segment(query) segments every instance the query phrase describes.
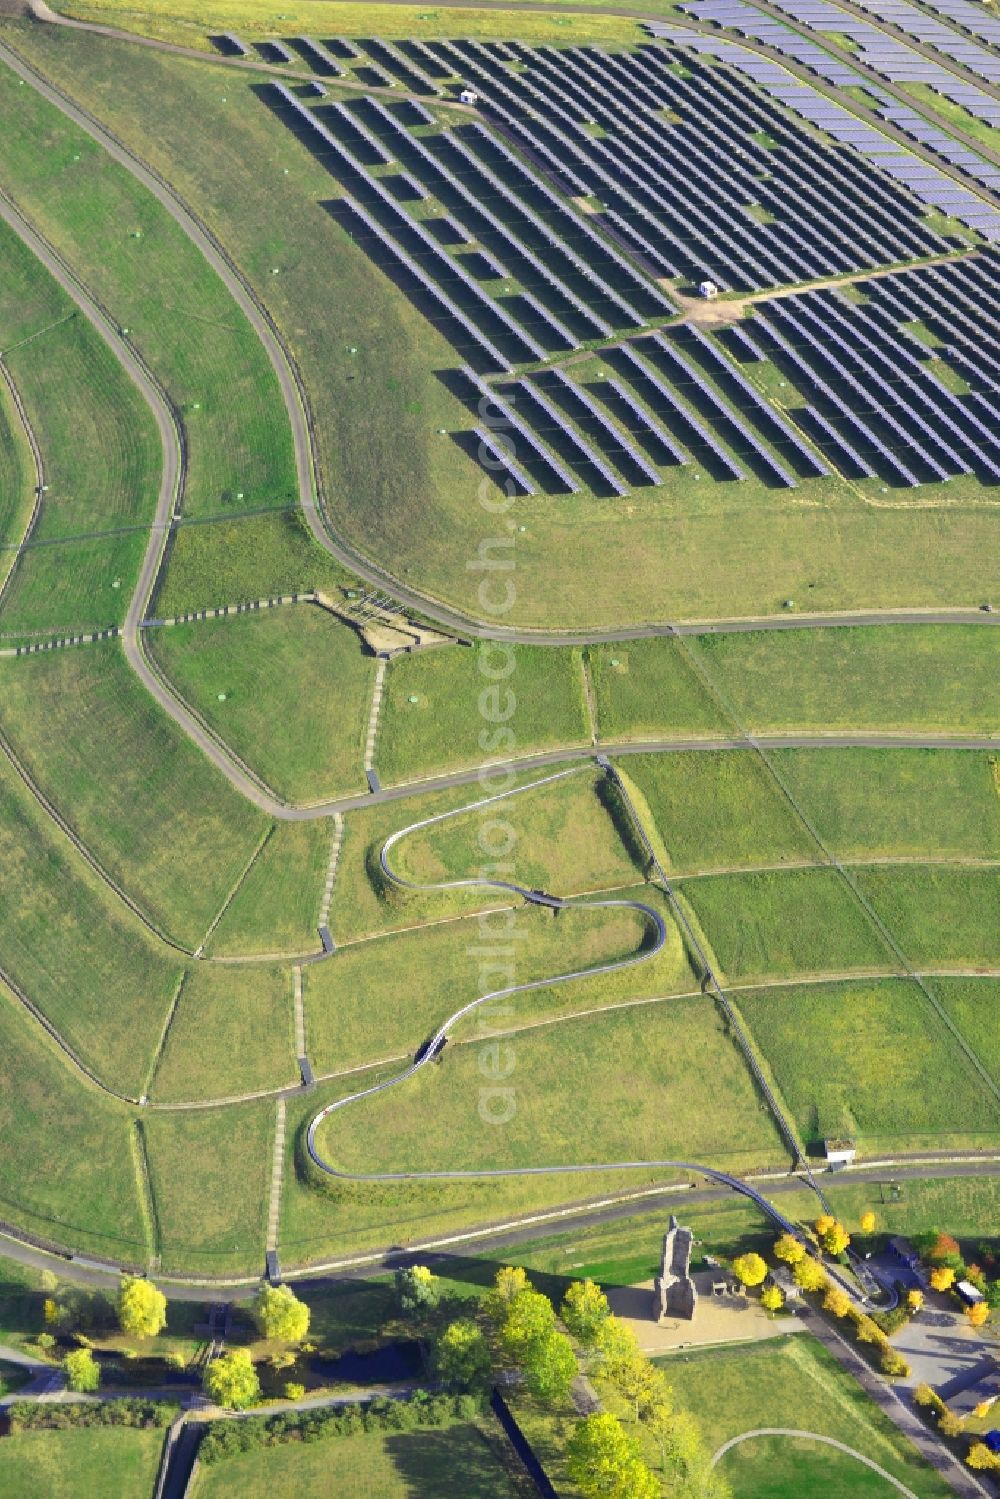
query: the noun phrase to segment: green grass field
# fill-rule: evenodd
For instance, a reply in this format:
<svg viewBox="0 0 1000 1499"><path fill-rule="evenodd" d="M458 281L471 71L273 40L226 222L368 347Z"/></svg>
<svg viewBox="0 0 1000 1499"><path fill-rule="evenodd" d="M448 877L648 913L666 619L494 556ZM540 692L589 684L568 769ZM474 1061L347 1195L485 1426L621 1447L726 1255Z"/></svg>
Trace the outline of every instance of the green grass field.
<svg viewBox="0 0 1000 1499"><path fill-rule="evenodd" d="M952 1490L823 1347L802 1333L755 1345L684 1353L660 1360L679 1406L695 1414L712 1450L740 1433L762 1427L787 1427L833 1437L870 1458L922 1499L944 1499ZM739 1445L722 1460L721 1473L741 1499L796 1499L804 1493L825 1493L840 1499L889 1499L898 1491L863 1465L827 1447L788 1439L766 1439Z"/></svg>
<svg viewBox="0 0 1000 1499"><path fill-rule="evenodd" d="M688 660L683 643L662 637L587 647L586 653L594 688L599 739L609 742L667 737L729 735L733 727L706 690Z"/></svg>
<svg viewBox="0 0 1000 1499"><path fill-rule="evenodd" d="M275 823L272 833L243 880L207 944L207 952L213 957L255 954L300 955L318 950L317 926L320 901L331 851L332 825L326 818L313 821Z"/></svg>
<svg viewBox="0 0 1000 1499"><path fill-rule="evenodd" d="M0 345L42 455L46 487L30 545L15 565L0 610L0 634L10 639L31 632L79 631L121 622L135 581L158 490L160 451L156 430L144 402L97 333L7 225L0 224L0 248L8 273L0 294ZM33 502L34 466L19 416L14 412L4 386L0 441L6 464L0 506L0 544L20 542ZM133 531L86 541L68 539L132 527ZM0 558L0 580L14 560L8 553Z"/></svg>
<svg viewBox="0 0 1000 1499"><path fill-rule="evenodd" d="M735 999L806 1142L815 1147L824 1136L857 1138L861 1151L870 1155L885 1147L917 1149L986 1144L1000 1135L1000 1108L916 983L889 980L740 992Z"/></svg>
<svg viewBox="0 0 1000 1499"><path fill-rule="evenodd" d="M32 510L35 479L35 468L23 423L5 381L0 380L0 548L0 586L2 586L15 559L14 549L23 536Z"/></svg>
<svg viewBox="0 0 1000 1499"><path fill-rule="evenodd" d="M321 608L299 604L231 618L200 621L146 633L147 648L177 690L232 750L280 796L290 802L307 802L364 789L364 747L376 663L354 631Z"/></svg>
<svg viewBox="0 0 1000 1499"><path fill-rule="evenodd" d="M291 975L288 971L274 967L202 964L189 969L150 1091L154 1103L228 1097L289 1084L299 1079L294 1052Z"/></svg>
<svg viewBox="0 0 1000 1499"><path fill-rule="evenodd" d="M541 887L561 895L634 883L641 871L641 854L632 835L627 845L621 836L632 831L617 821L617 810L608 796L606 777L585 763L570 774L544 784L548 772L541 769L531 774L525 784L540 784L488 806L453 816L432 827L414 832L395 845L390 857L392 867L406 878L422 884L480 876L511 880L525 887ZM499 847L511 842L509 855L495 859L485 852L483 845ZM467 787L470 803L489 794L488 787ZM494 830L495 819L505 825Z"/></svg>
<svg viewBox="0 0 1000 1499"><path fill-rule="evenodd" d="M795 729L820 733L869 729L970 734L994 733L999 725L991 687L1000 664L1000 632L984 626L959 624L855 627L812 630L701 635L691 645L746 727L757 731Z"/></svg>
<svg viewBox="0 0 1000 1499"><path fill-rule="evenodd" d="M47 637L83 633L123 623L132 587L139 571L148 540L148 532L137 530L114 536L29 545L22 554L12 575L0 616L4 646L36 642L39 636Z"/></svg>
<svg viewBox="0 0 1000 1499"><path fill-rule="evenodd" d="M996 1026L997 1000L1000 995L1000 981L994 978L972 978L966 979L934 978L933 991L965 1039L994 1077L1000 1080L1000 1037Z"/></svg>
<svg viewBox="0 0 1000 1499"><path fill-rule="evenodd" d="M745 750L624 756L616 763L642 791L674 870L679 873L709 871L757 864L814 862L818 856L815 844L757 756Z"/></svg>
<svg viewBox="0 0 1000 1499"><path fill-rule="evenodd" d="M158 488L161 453L155 425L146 404L101 337L8 226L0 224L0 248L7 273L0 296L0 347L10 350L4 357L42 453L47 487L34 536L39 540L98 532L120 526L148 524L152 518Z"/></svg>
<svg viewBox="0 0 1000 1499"><path fill-rule="evenodd" d="M6 68L0 74L0 125L6 142L0 180L128 335L161 381L183 426L188 451L184 511L200 514L292 502L296 497L290 431L277 383L261 344L217 277L171 217L125 169L110 160L100 146ZM45 138L47 149L39 153L38 140Z"/></svg>
<svg viewBox="0 0 1000 1499"><path fill-rule="evenodd" d="M0 1216L58 1244L128 1262L145 1263L146 1246L128 1137L130 1126L127 1111L83 1082L14 998L0 984L0 1132L5 1144L0 1156Z"/></svg>
<svg viewBox="0 0 1000 1499"><path fill-rule="evenodd" d="M253 282L286 338L311 395L325 489L339 529L356 548L404 579L466 609L475 609L478 579L465 565L496 532L496 519L475 502L481 472L446 435L469 428L470 416L435 374L455 363L455 351L373 265L321 205L335 193L334 179L255 94L251 74L77 33L11 24L11 36L51 75L98 112L161 171L206 220ZM988 596L997 521L978 484L949 484L947 505L934 506L926 489L918 506L870 504L837 480L812 481L813 505L792 502L757 482L693 487L674 475L662 488L612 507L583 494L552 503L545 495L518 501L517 600L505 622L574 625L717 615L721 596L727 613L776 612L788 597L818 609L947 603ZM464 24L459 12L436 20L448 31ZM403 9L377 22L405 26L410 18Z"/></svg>
<svg viewBox="0 0 1000 1499"><path fill-rule="evenodd" d="M266 832L267 819L235 793L142 689L114 643L3 662L0 680L5 705L4 730L38 784L89 849L147 913L174 938L193 949L199 943Z"/></svg>
<svg viewBox="0 0 1000 1499"><path fill-rule="evenodd" d="M333 959L304 970L306 1019L310 1058L318 1072L333 1071L415 1051L418 1045L462 1005L490 991L637 954L650 936L650 924L630 910L569 910L554 918L547 912L529 906L513 913L509 940L498 941L491 952L475 916L340 949ZM581 1010L629 996L669 993L695 987L676 929L671 926L672 944L657 960L618 973L577 981L497 1002L462 1024L458 1033L463 1039L482 1033L482 1025L505 1029L542 1017ZM516 957L506 956L513 944Z"/></svg>
<svg viewBox="0 0 1000 1499"><path fill-rule="evenodd" d="M217 1274L259 1272L264 1262L266 1221L275 1119L274 1101L268 1100L216 1109L149 1114L144 1117L150 1172L164 1272L173 1269Z"/></svg>
<svg viewBox="0 0 1000 1499"><path fill-rule="evenodd" d="M732 981L768 977L790 977L799 974L822 975L891 968L895 964L891 953L839 876L832 869L810 869L713 876L683 881L680 889L706 934L725 975Z"/></svg>
<svg viewBox="0 0 1000 1499"><path fill-rule="evenodd" d="M509 35L528 41L613 43L635 38L636 26L624 19L587 14L597 0L578 0L575 13L564 16L518 15L516 20L471 6L432 12L421 11L418 5L402 5L398 15L379 17L378 34L391 38L412 36L489 38ZM189 4L180 7L152 4L139 11L111 0L111 4L82 5L75 3L58 7L65 13L118 26L135 33L179 41L189 46L210 49L207 32L237 27L252 35L273 35L276 17L259 1L234 7L231 0L215 0L208 10ZM324 0L320 23L328 35L370 36L373 26L370 6L348 0ZM279 17L285 28L299 31L318 24L316 9L300 3ZM653 0L651 10L669 12L672 0Z"/></svg>
<svg viewBox="0 0 1000 1499"><path fill-rule="evenodd" d="M769 752L778 772L825 842L841 857L887 856L986 859L1000 858L1000 807L994 757L990 752L911 749L849 749L831 750L794 750Z"/></svg>
<svg viewBox="0 0 1000 1499"><path fill-rule="evenodd" d="M154 613L159 617L170 617L203 608L246 602L282 594L335 588L355 581L312 537L299 510L285 511L230 520L214 519L210 524L180 524L172 534L154 600Z"/></svg>
<svg viewBox="0 0 1000 1499"><path fill-rule="evenodd" d="M856 881L911 962L932 967L994 967L1000 964L1000 871L929 865L886 868L877 866L855 870Z"/></svg>
<svg viewBox="0 0 1000 1499"><path fill-rule="evenodd" d="M374 760L383 781L390 785L500 757L513 758L560 747L589 743L579 651L518 645L511 653L486 646L438 649L394 658L387 671ZM498 682L487 673L500 671L508 673Z"/></svg>
<svg viewBox="0 0 1000 1499"><path fill-rule="evenodd" d="M5 759L0 761L0 968L31 999L77 1053L109 1087L137 1098L182 971L179 956L152 937L134 916L87 867L65 837L43 813Z"/></svg>
<svg viewBox="0 0 1000 1499"><path fill-rule="evenodd" d="M378 873L380 850L389 834L440 812L463 809L492 789L475 783L407 797L404 802L363 807L346 813L344 836L333 895L332 925L337 941L351 941L364 936L407 928L471 911L485 910L509 903L496 892L477 890L421 893L387 890ZM409 868L409 838L396 847L402 874ZM514 776L514 786L539 779L538 769ZM512 826L517 830L516 803L499 803L499 807L513 813ZM422 859L423 833L414 840L415 858Z"/></svg>
<svg viewBox="0 0 1000 1499"><path fill-rule="evenodd" d="M314 1493L333 1493L343 1499L437 1499L446 1492L461 1494L464 1499L517 1499L530 1493L526 1478L496 1422L484 1420L474 1423L452 1423L443 1428L420 1429L404 1433L370 1433L355 1437L276 1446L201 1468L192 1491L192 1499L227 1499L239 1495L246 1499L299 1499Z"/></svg>
<svg viewBox="0 0 1000 1499"><path fill-rule="evenodd" d="M361 1171L472 1169L682 1158L725 1163L737 1170L780 1158L781 1149L769 1118L761 1111L740 1054L726 1036L711 1000L698 997L572 1020L517 1036L500 1051L500 1065L511 1069L502 1084L489 1083L480 1065L489 1044L451 1047L441 1065L428 1067L400 1087L356 1104L325 1121L319 1133L320 1148L343 1169ZM501 1124L488 1117L508 1110L509 1089L513 1093L514 1116ZM499 1086L505 1095L483 1093ZM341 1094L354 1090L343 1081Z"/></svg>
<svg viewBox="0 0 1000 1499"><path fill-rule="evenodd" d="M164 1431L121 1428L21 1432L0 1442L0 1488L6 1499L35 1499L44 1492L46 1499L98 1499L114 1493L115 1499L148 1499L152 1493L164 1439Z"/></svg>

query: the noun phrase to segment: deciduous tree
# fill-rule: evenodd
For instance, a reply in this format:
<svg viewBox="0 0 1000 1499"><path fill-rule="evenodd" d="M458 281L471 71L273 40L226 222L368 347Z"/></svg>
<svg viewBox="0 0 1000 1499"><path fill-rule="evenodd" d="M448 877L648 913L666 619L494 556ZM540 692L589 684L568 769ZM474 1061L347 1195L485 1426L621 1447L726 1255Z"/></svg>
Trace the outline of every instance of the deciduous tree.
<svg viewBox="0 0 1000 1499"><path fill-rule="evenodd" d="M828 1278L821 1264L809 1255L793 1267L792 1274L797 1285L805 1291L816 1292L825 1290L829 1284Z"/></svg>
<svg viewBox="0 0 1000 1499"><path fill-rule="evenodd" d="M932 1288L938 1292L948 1291L954 1285L956 1277L954 1268L944 1265L937 1265L930 1271L929 1280Z"/></svg>
<svg viewBox="0 0 1000 1499"><path fill-rule="evenodd" d="M806 1249L800 1240L790 1233L785 1233L778 1238L774 1244L773 1251L776 1258L789 1264L794 1265L800 1262L806 1254Z"/></svg>
<svg viewBox="0 0 1000 1499"><path fill-rule="evenodd" d="M65 1357L63 1362L68 1388L75 1393L92 1393L99 1388L101 1376L100 1366L89 1348L82 1347L69 1352Z"/></svg>
<svg viewBox="0 0 1000 1499"><path fill-rule="evenodd" d="M781 1308L784 1303L784 1296L780 1288L773 1284L763 1287L760 1297L761 1305L769 1312L775 1312Z"/></svg>
<svg viewBox="0 0 1000 1499"><path fill-rule="evenodd" d="M968 1306L966 1310L966 1318L972 1327L981 1327L988 1321L990 1314L990 1307L984 1300Z"/></svg>
<svg viewBox="0 0 1000 1499"><path fill-rule="evenodd" d="M120 1283L117 1301L117 1311L119 1324L123 1332L136 1337L153 1338L166 1326L166 1298L151 1280L140 1277L124 1275Z"/></svg>
<svg viewBox="0 0 1000 1499"><path fill-rule="evenodd" d="M473 1320L461 1317L448 1324L437 1338L433 1353L433 1363L436 1374L443 1383L468 1388L481 1386L489 1379L491 1367L490 1353L484 1334Z"/></svg>
<svg viewBox="0 0 1000 1499"><path fill-rule="evenodd" d="M732 1265L733 1272L744 1286L751 1287L761 1284L768 1273L766 1263L762 1257L754 1251L739 1256L733 1260Z"/></svg>
<svg viewBox="0 0 1000 1499"><path fill-rule="evenodd" d="M493 1286L483 1299L483 1308L488 1318L497 1326L504 1320L509 1305L520 1292L531 1287L525 1270L520 1267L503 1267L497 1271Z"/></svg>
<svg viewBox="0 0 1000 1499"><path fill-rule="evenodd" d="M912 1288L907 1293L906 1302L907 1306L911 1313L919 1312L923 1307L925 1299L923 1291L918 1288Z"/></svg>
<svg viewBox="0 0 1000 1499"><path fill-rule="evenodd" d="M599 1413L586 1418L576 1426L567 1443L567 1469L570 1479L587 1499L659 1499L661 1491L660 1484L649 1468L641 1460L635 1446L623 1429L619 1420L612 1413Z"/></svg>
<svg viewBox="0 0 1000 1499"><path fill-rule="evenodd" d="M569 1331L586 1348L593 1347L603 1324L611 1313L606 1295L594 1281L587 1279L571 1284L565 1294L560 1310L561 1319Z"/></svg>
<svg viewBox="0 0 1000 1499"><path fill-rule="evenodd" d="M254 1300L252 1310L255 1323L262 1337L289 1343L300 1343L307 1337L310 1320L310 1308L297 1298L291 1288L286 1285L274 1286L262 1285Z"/></svg>
<svg viewBox="0 0 1000 1499"><path fill-rule="evenodd" d="M567 1336L554 1329L530 1345L525 1357L523 1367L525 1386L543 1404L558 1405L567 1398L573 1381L578 1371L575 1353Z"/></svg>
<svg viewBox="0 0 1000 1499"><path fill-rule="evenodd" d="M832 1284L826 1293L822 1304L824 1308L838 1318L842 1318L848 1315L852 1305L851 1298L843 1288Z"/></svg>
<svg viewBox="0 0 1000 1499"><path fill-rule="evenodd" d="M252 1406L260 1398L260 1384L252 1358L248 1350L237 1348L210 1362L205 1370L203 1385L206 1395L216 1404L226 1409L241 1410Z"/></svg>
<svg viewBox="0 0 1000 1499"><path fill-rule="evenodd" d="M418 1316L432 1310L438 1304L441 1294L440 1280L424 1265L415 1265L397 1270L395 1276L395 1286L397 1298L401 1311L408 1316Z"/></svg>
<svg viewBox="0 0 1000 1499"><path fill-rule="evenodd" d="M860 1218L860 1228L865 1233L872 1233L876 1227L876 1215L874 1211L870 1209L864 1212Z"/></svg>

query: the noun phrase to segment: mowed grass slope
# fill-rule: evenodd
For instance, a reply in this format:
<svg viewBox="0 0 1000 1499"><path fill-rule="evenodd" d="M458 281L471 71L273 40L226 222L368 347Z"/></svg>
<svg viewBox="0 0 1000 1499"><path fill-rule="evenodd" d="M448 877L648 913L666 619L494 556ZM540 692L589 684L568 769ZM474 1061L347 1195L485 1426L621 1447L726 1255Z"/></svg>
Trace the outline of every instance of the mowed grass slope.
<svg viewBox="0 0 1000 1499"><path fill-rule="evenodd" d="M200 963L188 971L149 1093L155 1103L218 1099L286 1085L299 1079L294 1050L291 972L271 966L219 965Z"/></svg>
<svg viewBox="0 0 1000 1499"><path fill-rule="evenodd" d="M683 752L622 757L617 765L642 791L673 868L679 873L786 862L790 864L814 862L818 856L815 843L758 756L746 750Z"/></svg>
<svg viewBox="0 0 1000 1499"><path fill-rule="evenodd" d="M5 661L0 671L4 731L39 786L101 864L170 936L191 949L197 946L267 830L268 820L230 787L142 689L114 643Z"/></svg>
<svg viewBox="0 0 1000 1499"><path fill-rule="evenodd" d="M15 559L14 549L24 535L34 502L35 468L24 425L5 381L0 378L0 548L0 585L1 589Z"/></svg>
<svg viewBox="0 0 1000 1499"><path fill-rule="evenodd" d="M1000 966L1000 869L975 869L935 865L888 868L875 866L854 871L857 882L910 961L932 967L987 968Z"/></svg>
<svg viewBox="0 0 1000 1499"><path fill-rule="evenodd" d="M172 532L154 596L154 611L157 617L171 617L199 609L247 602L293 592L306 592L356 581L312 537L299 510L287 510L272 514L243 517L232 521L219 519L210 524L181 524Z"/></svg>
<svg viewBox="0 0 1000 1499"><path fill-rule="evenodd" d="M737 1003L807 1144L816 1145L825 1137L852 1137L869 1154L885 1146L913 1148L982 1143L1000 1135L1000 1106L917 984L899 979L837 985L791 986L737 994Z"/></svg>
<svg viewBox="0 0 1000 1499"><path fill-rule="evenodd" d="M250 768L282 798L296 803L364 789L364 746L376 663L355 631L320 607L301 603L229 618L199 621L146 632L146 647L181 695Z"/></svg>
<svg viewBox="0 0 1000 1499"><path fill-rule="evenodd" d="M634 883L641 868L641 851L633 831L623 824L604 775L585 762L568 773L535 771L517 793L466 811L459 811L426 828L418 829L395 844L389 855L390 867L408 880L425 884L467 878L507 879L527 888L540 887L561 895ZM473 785L467 788L470 803L490 796L489 788ZM399 818L406 817L406 803L396 811Z"/></svg>
<svg viewBox="0 0 1000 1499"><path fill-rule="evenodd" d="M154 1486L165 1435L164 1431L123 1428L88 1429L81 1430L26 1431L0 1442L0 1490L7 1499L36 1499L43 1494L49 1499L99 1499L112 1494L118 1499L148 1499Z"/></svg>
<svg viewBox="0 0 1000 1499"><path fill-rule="evenodd" d="M143 1116L151 1183L164 1270L200 1270L212 1275L260 1270L263 1260L276 1104L268 1100L213 1109L156 1113Z"/></svg>
<svg viewBox="0 0 1000 1499"><path fill-rule="evenodd" d="M85 1083L4 986L0 985L0 1134L5 1144L0 1156L0 1214L9 1221L78 1252L97 1252L113 1259L145 1263L147 1247L129 1141L130 1118L127 1110Z"/></svg>
<svg viewBox="0 0 1000 1499"><path fill-rule="evenodd" d="M497 758L512 758L558 747L589 743L590 735L586 713L579 651L527 646L497 648L486 644L472 648L448 647L394 658L387 671L374 761L383 781L392 784Z"/></svg>
<svg viewBox="0 0 1000 1499"><path fill-rule="evenodd" d="M872 1459L921 1499L946 1499L952 1490L825 1349L810 1338L798 1335L730 1349L697 1350L660 1360L679 1407L695 1415L712 1451L734 1436L761 1427L787 1427L832 1437ZM819 1445L776 1439L737 1447L723 1461L720 1473L744 1499L797 1499L804 1493L825 1493L843 1499L889 1499L897 1492L870 1470Z"/></svg>
<svg viewBox="0 0 1000 1499"><path fill-rule="evenodd" d="M254 954L300 955L319 949L317 930L320 902L331 853L332 823L328 818L297 822L278 822L239 887L206 946L212 957Z"/></svg>
<svg viewBox="0 0 1000 1499"><path fill-rule="evenodd" d="M994 687L1000 667L1000 630L988 625L930 625L906 624L701 635L688 643L700 656L712 680L721 688L745 727L758 731L804 730L820 733L872 729L938 732L945 734L993 734L1000 726Z"/></svg>
<svg viewBox="0 0 1000 1499"><path fill-rule="evenodd" d="M265 300L303 375L315 418L324 484L339 531L391 572L463 608L474 610L479 579L466 565L498 531L498 519L475 501L483 474L446 434L469 430L473 416L445 387L437 373L456 363L456 350L365 256L323 206L336 195L335 178L260 99L260 76L57 28L30 28L11 22L13 36L47 74L92 107L171 181L217 233ZM727 613L778 613L785 598L806 599L816 609L948 603L989 594L998 520L979 485L948 489L948 504L889 507L865 504L839 480L813 480L816 504L802 505L756 482L697 485L671 477L635 505L609 506L588 495L518 500L516 598L506 623L570 625L626 623L642 618L712 617L725 597ZM454 11L424 23L402 8L378 22L420 30L430 24L454 35L466 18ZM526 17L485 16L488 26L524 32ZM356 24L371 33L371 16L363 7L353 12ZM567 15L564 39L586 34ZM230 12L236 30L249 18Z"/></svg>
<svg viewBox="0 0 1000 1499"><path fill-rule="evenodd" d="M180 957L151 936L127 907L92 872L27 791L5 757L0 757L0 968L54 1026L66 1042L110 1089L138 1098L182 971Z"/></svg>
<svg viewBox="0 0 1000 1499"><path fill-rule="evenodd" d="M680 640L663 637L587 647L586 655L595 694L599 739L608 742L691 736L730 736L733 727L698 677Z"/></svg>
<svg viewBox="0 0 1000 1499"><path fill-rule="evenodd" d="M6 68L0 71L0 128L5 142L0 181L128 335L165 388L184 429L187 459L184 510L201 515L291 502L297 499L290 430L276 378L257 337L215 273L158 201L85 133Z"/></svg>
<svg viewBox="0 0 1000 1499"><path fill-rule="evenodd" d="M158 488L161 455L158 434L149 408L102 338L6 223L0 225L0 250L6 271L0 294L0 346L7 350L5 360L42 453L47 487L34 535L39 541L151 522Z"/></svg>
<svg viewBox="0 0 1000 1499"><path fill-rule="evenodd" d="M1000 858L1000 797L995 756L988 751L937 749L878 749L850 748L831 750L772 750L769 755L786 785L828 846L843 858L863 858L866 854L918 859L922 857L982 859Z"/></svg>
<svg viewBox="0 0 1000 1499"><path fill-rule="evenodd" d="M396 1433L373 1432L355 1437L275 1446L200 1468L190 1499L229 1499L238 1493L245 1499L299 1499L308 1494L333 1493L345 1499L437 1499L448 1491L467 1499L526 1499L530 1491L498 1426L486 1419L472 1423L451 1423L444 1427Z"/></svg>
<svg viewBox="0 0 1000 1499"><path fill-rule="evenodd" d="M412 1052L456 1010L490 992L638 955L651 944L652 924L638 913L624 908L605 909L582 906L555 915L533 906L514 910L507 921L491 921L486 934L476 916L339 949L332 959L304 970L306 1019L311 1061L318 1071L329 1072ZM693 984L676 929L670 924L670 942L661 958L618 972L492 1002L462 1023L455 1035L466 1039L480 1031L515 1028L529 1019L609 1003L630 993L668 993Z"/></svg>
<svg viewBox="0 0 1000 1499"><path fill-rule="evenodd" d="M893 969L897 962L853 894L833 868L767 871L682 880L680 888L684 899L693 910L726 977L732 981L771 977L792 977L799 974L819 975Z"/></svg>
<svg viewBox="0 0 1000 1499"><path fill-rule="evenodd" d="M143 529L151 520L159 481L161 449L149 409L104 342L9 227L0 226L0 250L7 273L0 291L0 346L42 456L46 488L32 535L32 546L17 560L0 609L0 632L9 637L28 631L80 630L122 621L146 541ZM11 411L14 436L1 444L19 467L0 486L0 543L21 542L32 507L35 468L18 413ZM102 533L100 542L79 543L65 539L91 532ZM15 561L13 553L0 557L0 581ZM138 529L124 534L107 534L121 527Z"/></svg>
<svg viewBox="0 0 1000 1499"><path fill-rule="evenodd" d="M484 1078L481 1045L450 1046L441 1064L426 1067L403 1084L330 1115L319 1130L319 1147L340 1169L355 1172L462 1170L690 1158L745 1169L777 1158L782 1151L769 1116L762 1112L744 1063L710 999L698 995L657 1005L568 1020L518 1036L501 1058L515 1064L500 1084ZM364 1085L365 1074L342 1082L342 1094ZM571 1185L563 1183L565 1195L577 1195Z"/></svg>

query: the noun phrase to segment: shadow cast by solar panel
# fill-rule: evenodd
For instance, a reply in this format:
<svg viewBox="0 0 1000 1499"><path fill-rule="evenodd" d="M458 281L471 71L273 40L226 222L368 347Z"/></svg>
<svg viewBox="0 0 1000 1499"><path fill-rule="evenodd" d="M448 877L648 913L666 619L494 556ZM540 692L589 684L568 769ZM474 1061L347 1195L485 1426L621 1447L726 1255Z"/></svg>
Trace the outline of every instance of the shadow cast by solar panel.
<svg viewBox="0 0 1000 1499"><path fill-rule="evenodd" d="M308 42L303 37L293 37L285 40L285 45L300 57L310 71L322 77L330 77L335 76L335 69L309 46Z"/></svg>
<svg viewBox="0 0 1000 1499"><path fill-rule="evenodd" d="M515 475L498 468L492 463L483 462L480 440L474 431L462 431L450 434L453 441L462 453L476 462L491 479L502 487L506 477L511 478L519 494L524 492ZM552 496L566 492L555 479L551 469L526 448L517 454L517 464L535 484L539 492Z"/></svg>
<svg viewBox="0 0 1000 1499"><path fill-rule="evenodd" d="M238 43L234 37L228 34L209 34L208 39L220 54L229 58L238 58L246 55L246 49Z"/></svg>
<svg viewBox="0 0 1000 1499"><path fill-rule="evenodd" d="M714 479L721 482L735 479L719 457L700 437L687 421L664 399L650 380L639 376L621 353L614 349L605 351L603 356L625 383L636 392L639 398L656 416L661 425L678 444L689 452L694 460Z"/></svg>
<svg viewBox="0 0 1000 1499"><path fill-rule="evenodd" d="M603 498L617 497L614 489L596 467L585 459L569 434L552 422L548 414L532 398L532 386L525 381L520 390L512 392L507 386L499 387L506 398L516 397L519 417L558 458L597 496Z"/></svg>
<svg viewBox="0 0 1000 1499"><path fill-rule="evenodd" d="M562 381L553 376L542 376L540 380L548 396L554 400L574 423L584 437L613 468L617 470L629 486L636 487L650 486L651 480L621 444L616 442L613 435L587 407L575 392ZM599 386L594 386L594 390L599 392Z"/></svg>
<svg viewBox="0 0 1000 1499"><path fill-rule="evenodd" d="M610 414L648 455L653 463L660 468L668 468L677 464L676 457L651 428L643 423L625 401L612 390L608 390L606 382L595 381L583 385L586 390L608 408Z"/></svg>
<svg viewBox="0 0 1000 1499"><path fill-rule="evenodd" d="M355 216L349 205L339 200L329 200L319 205L350 234L352 239L407 298L421 315L430 323L453 345L462 360L481 374L495 369L495 365L457 319L453 318L444 310L431 293L406 265L402 255L370 232L367 226ZM493 341L503 350L501 335L496 334Z"/></svg>

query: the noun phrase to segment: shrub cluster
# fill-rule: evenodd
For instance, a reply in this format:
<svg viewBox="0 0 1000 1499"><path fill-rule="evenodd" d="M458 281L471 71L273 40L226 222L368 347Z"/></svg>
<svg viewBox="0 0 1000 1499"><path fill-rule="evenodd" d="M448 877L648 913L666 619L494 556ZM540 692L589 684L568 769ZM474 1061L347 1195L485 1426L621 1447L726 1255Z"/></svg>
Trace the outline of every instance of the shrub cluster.
<svg viewBox="0 0 1000 1499"><path fill-rule="evenodd" d="M11 1433L32 1429L68 1429L115 1426L147 1429L167 1427L177 1414L177 1408L168 1402L144 1400L115 1400L95 1402L14 1402L7 1410Z"/></svg>
<svg viewBox="0 0 1000 1499"><path fill-rule="evenodd" d="M282 1413L274 1416L217 1421L211 1424L199 1448L199 1461L209 1464L263 1447L298 1441L306 1442L347 1437L378 1431L396 1432L443 1425L452 1419L471 1420L482 1411L482 1403L477 1397L465 1394L457 1396L434 1395L418 1392L408 1400L375 1399L367 1402Z"/></svg>

